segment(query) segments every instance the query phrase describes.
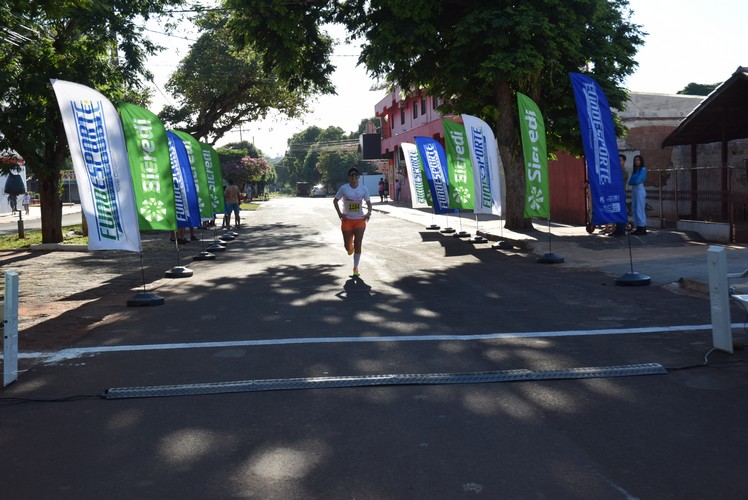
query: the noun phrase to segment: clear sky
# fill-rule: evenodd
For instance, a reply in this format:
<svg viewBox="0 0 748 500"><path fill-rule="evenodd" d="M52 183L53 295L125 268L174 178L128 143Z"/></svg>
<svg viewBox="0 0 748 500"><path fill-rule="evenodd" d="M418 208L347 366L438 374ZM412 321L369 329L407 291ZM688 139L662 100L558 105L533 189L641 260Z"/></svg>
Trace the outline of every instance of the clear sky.
<svg viewBox="0 0 748 500"><path fill-rule="evenodd" d="M628 90L657 93L675 93L691 82L707 84L722 82L729 78L739 65L748 65L748 30L744 25L748 17L748 0L630 0L634 23L642 25L642 30L648 33L637 57L639 64L637 71L626 80ZM291 121L275 116L261 122L248 124L219 140L218 145L243 139L251 141L268 156L279 156L285 152L287 141L292 135L312 125L320 127L339 126L347 133L354 131L361 120L374 115L374 105L386 95L384 91L369 91L375 82L368 77L364 69L356 66L358 51L355 46L340 45L336 48L333 63L339 68L332 77L338 95L321 97L313 104L313 111L305 119ZM180 59L186 55L192 40L197 38L196 33L186 28L177 35L185 38L166 37L150 32L152 39L170 49L151 59L151 70L155 73L157 86L165 93L164 84ZM151 110L158 113L165 102L172 102L168 96L164 96L157 90L154 105ZM154 31L159 31L159 26L148 25Z"/></svg>
<svg viewBox="0 0 748 500"><path fill-rule="evenodd" d="M742 0L629 0L633 13L633 22L640 25L648 34L637 56L639 66L635 74L628 78L626 87L633 91L660 93L675 93L691 82L706 84L722 82L728 79L740 65L748 65L748 31L745 26L748 16L748 2Z"/></svg>

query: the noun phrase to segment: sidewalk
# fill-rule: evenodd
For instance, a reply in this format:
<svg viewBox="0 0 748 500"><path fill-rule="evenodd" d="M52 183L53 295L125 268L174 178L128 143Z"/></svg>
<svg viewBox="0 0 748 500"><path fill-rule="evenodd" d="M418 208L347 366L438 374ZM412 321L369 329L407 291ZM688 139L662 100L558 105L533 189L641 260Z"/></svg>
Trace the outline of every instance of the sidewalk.
<svg viewBox="0 0 748 500"><path fill-rule="evenodd" d="M599 231L589 234L584 226L571 226L534 220L534 229L523 232L510 231L502 227L504 223L498 216L479 214L476 223L476 215L472 213L434 215L430 209L412 209L389 203L375 203L373 210L423 225L424 229L432 224L440 225L440 230L450 225L456 232L463 231L470 234L466 241L478 234L487 239L489 243L475 245L490 245L500 241L508 242L515 249L524 250L539 256L550 253L564 258L563 263L545 265L558 268L584 268L598 270L615 277L631 272L637 272L650 277L652 285L665 286L670 285L701 293L708 293L708 274L706 262L707 250L711 244L696 233L665 229L650 229L647 235L615 238L604 234ZM748 268L748 248L738 245L729 245L727 253L728 273L741 272Z"/></svg>
<svg viewBox="0 0 748 500"><path fill-rule="evenodd" d="M21 213L22 221L41 220L41 206L29 206L29 214ZM5 213L0 213L0 223L11 223L19 220L19 216L18 212L12 215L9 211ZM65 203L63 206L63 215L72 214L81 212L81 208L80 204L73 204Z"/></svg>

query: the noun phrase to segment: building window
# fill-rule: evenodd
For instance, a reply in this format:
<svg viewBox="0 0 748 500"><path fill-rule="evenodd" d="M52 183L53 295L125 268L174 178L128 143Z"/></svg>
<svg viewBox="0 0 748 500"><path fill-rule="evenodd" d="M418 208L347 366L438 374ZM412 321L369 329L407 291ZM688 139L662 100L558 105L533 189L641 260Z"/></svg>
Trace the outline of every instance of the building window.
<svg viewBox="0 0 748 500"><path fill-rule="evenodd" d="M405 123L405 108L401 108L401 125L404 125Z"/></svg>
<svg viewBox="0 0 748 500"><path fill-rule="evenodd" d="M421 115L427 114L426 113L426 100L425 96L422 96L421 99Z"/></svg>
<svg viewBox="0 0 748 500"><path fill-rule="evenodd" d="M433 97L432 100L432 109L437 110L439 106L438 99L437 97Z"/></svg>
<svg viewBox="0 0 748 500"><path fill-rule="evenodd" d="M417 119L418 115L418 102L415 100L412 101L413 109L413 119Z"/></svg>

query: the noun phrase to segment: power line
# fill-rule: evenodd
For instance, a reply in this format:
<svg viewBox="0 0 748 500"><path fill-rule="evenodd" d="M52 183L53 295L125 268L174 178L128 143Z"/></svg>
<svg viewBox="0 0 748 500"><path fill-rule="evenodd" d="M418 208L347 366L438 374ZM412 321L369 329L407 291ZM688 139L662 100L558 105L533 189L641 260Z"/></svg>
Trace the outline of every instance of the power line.
<svg viewBox="0 0 748 500"><path fill-rule="evenodd" d="M226 12L239 10L243 10L238 7L205 7L199 6L191 9L176 9L164 11L168 13L191 13L214 12ZM306 5L311 2L307 0L287 1L283 2L273 0L269 0L268 3L274 5L282 6L295 5Z"/></svg>
<svg viewBox="0 0 748 500"><path fill-rule="evenodd" d="M345 139L347 140L333 141L305 142L295 142L290 144L288 148L288 152L299 151L306 151L314 149L322 151L352 151L358 149L359 143L357 139Z"/></svg>
<svg viewBox="0 0 748 500"><path fill-rule="evenodd" d="M176 38L181 39L192 42L196 42L198 40L182 36L176 35L175 35L161 31L148 29L149 28L143 28L143 32L144 31L161 35L171 38Z"/></svg>

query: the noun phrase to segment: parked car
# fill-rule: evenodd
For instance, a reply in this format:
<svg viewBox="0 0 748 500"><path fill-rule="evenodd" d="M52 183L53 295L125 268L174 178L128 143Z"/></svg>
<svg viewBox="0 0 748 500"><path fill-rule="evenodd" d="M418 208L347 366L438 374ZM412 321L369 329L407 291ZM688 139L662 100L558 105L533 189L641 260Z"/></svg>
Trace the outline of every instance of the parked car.
<svg viewBox="0 0 748 500"><path fill-rule="evenodd" d="M311 196L314 197L323 197L327 196L327 190L324 185L320 184L314 185L311 191Z"/></svg>

